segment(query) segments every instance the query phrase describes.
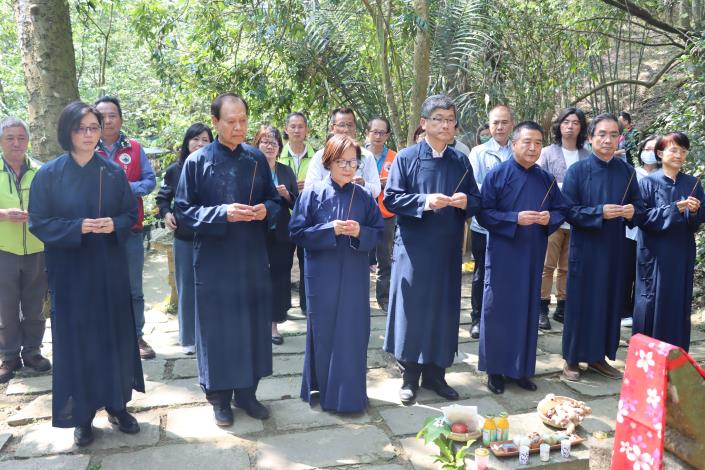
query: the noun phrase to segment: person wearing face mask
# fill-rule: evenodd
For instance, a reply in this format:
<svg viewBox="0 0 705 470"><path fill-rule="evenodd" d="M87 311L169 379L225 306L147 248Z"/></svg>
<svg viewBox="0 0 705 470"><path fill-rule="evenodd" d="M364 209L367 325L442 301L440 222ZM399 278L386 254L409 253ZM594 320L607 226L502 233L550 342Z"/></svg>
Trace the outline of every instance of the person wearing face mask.
<svg viewBox="0 0 705 470"><path fill-rule="evenodd" d="M622 314L621 326L627 328L632 328L632 316L634 305L634 298L635 288L637 237L638 227L625 227L625 264L626 268L625 275L625 303L624 310ZM659 136L650 136L643 141L637 151L641 165L635 168L637 181L641 181L645 177L658 169L658 165L654 148Z"/></svg>
<svg viewBox="0 0 705 470"><path fill-rule="evenodd" d="M692 295L696 249L694 236L705 218L701 206L705 201L702 183L694 176L684 174L681 170L686 161L690 145L688 137L683 132L672 132L658 139L654 147L657 156L661 161L662 167L641 180L640 186L647 208L646 218L637 235L638 256L633 328L633 334L641 333L682 348L688 352L690 343Z"/></svg>
<svg viewBox="0 0 705 470"><path fill-rule="evenodd" d="M160 217L164 219L167 228L174 232L174 242L173 247L175 267L175 280L178 298L177 314L179 325L179 338L183 353L190 355L195 354L195 300L193 270L193 244L194 232L176 221L173 208L173 200L185 160L192 153L212 142L213 138L210 128L201 123L194 123L186 132L179 153L179 158L166 169L163 181L155 200Z"/></svg>
<svg viewBox="0 0 705 470"><path fill-rule="evenodd" d="M484 144L489 141L492 137L489 128L489 124L485 123L478 128L476 133L475 146Z"/></svg>

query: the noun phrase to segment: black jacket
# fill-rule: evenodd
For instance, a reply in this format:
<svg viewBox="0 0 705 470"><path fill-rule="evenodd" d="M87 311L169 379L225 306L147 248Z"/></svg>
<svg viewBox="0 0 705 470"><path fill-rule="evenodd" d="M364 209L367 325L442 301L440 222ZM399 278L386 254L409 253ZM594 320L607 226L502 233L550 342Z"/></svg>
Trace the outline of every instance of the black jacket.
<svg viewBox="0 0 705 470"><path fill-rule="evenodd" d="M288 227L290 218L290 209L293 209L295 201L299 194L298 190L296 177L292 169L287 165L277 162L275 166L275 170L279 185L284 185L287 189L291 197L291 202L286 201L284 198L281 198L281 209L278 214L276 222L275 233L277 240L284 241L290 240Z"/></svg>
<svg viewBox="0 0 705 470"><path fill-rule="evenodd" d="M174 213L173 202L183 166L179 161L171 164L165 171L163 182L156 196L155 201L159 209L159 216L163 219L168 212ZM188 241L193 240L195 233L177 220L177 228L174 233L174 237L183 240Z"/></svg>

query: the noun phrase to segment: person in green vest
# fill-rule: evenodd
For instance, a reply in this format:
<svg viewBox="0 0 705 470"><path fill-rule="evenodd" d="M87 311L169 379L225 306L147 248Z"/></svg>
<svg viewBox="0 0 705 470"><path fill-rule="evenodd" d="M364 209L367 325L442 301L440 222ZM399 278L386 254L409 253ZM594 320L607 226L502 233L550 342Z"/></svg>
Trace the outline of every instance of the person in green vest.
<svg viewBox="0 0 705 470"><path fill-rule="evenodd" d="M279 162L290 167L296 176L298 189L300 192L304 186L304 181L311 161L315 152L311 145L305 141L309 132L307 117L301 112L292 112L287 115L285 123L285 131L284 136L287 141L281 152ZM298 245L296 249L299 266L299 288L300 306L304 315L306 312L306 295L303 275L304 271L304 249Z"/></svg>
<svg viewBox="0 0 705 470"><path fill-rule="evenodd" d="M14 372L24 365L40 372L49 371L51 363L39 353L45 329L45 320L42 314L43 303L47 292L47 282L44 259L44 246L28 229L28 217L29 191L32 180L38 168L27 156L29 129L23 121L13 117L6 117L0 123L0 146L2 153L0 164L0 361L0 383L5 383L14 377Z"/></svg>

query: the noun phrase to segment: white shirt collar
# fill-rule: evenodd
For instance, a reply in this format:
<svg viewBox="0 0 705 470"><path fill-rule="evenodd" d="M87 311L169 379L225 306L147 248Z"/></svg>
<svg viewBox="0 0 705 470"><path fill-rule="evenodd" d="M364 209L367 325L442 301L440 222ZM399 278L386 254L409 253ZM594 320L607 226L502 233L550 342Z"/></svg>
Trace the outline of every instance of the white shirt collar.
<svg viewBox="0 0 705 470"><path fill-rule="evenodd" d="M432 154L433 158L442 158L444 153L447 148L447 145L445 145L441 152L437 152L429 142L427 137L424 137L424 138L426 142L432 150Z"/></svg>

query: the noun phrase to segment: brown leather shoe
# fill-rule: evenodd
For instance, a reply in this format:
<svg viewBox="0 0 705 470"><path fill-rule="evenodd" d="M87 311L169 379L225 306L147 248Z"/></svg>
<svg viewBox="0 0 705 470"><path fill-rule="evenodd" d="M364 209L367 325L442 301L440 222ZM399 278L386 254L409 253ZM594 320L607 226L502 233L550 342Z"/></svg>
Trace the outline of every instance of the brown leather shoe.
<svg viewBox="0 0 705 470"><path fill-rule="evenodd" d="M27 366L33 369L38 372L45 372L51 370L51 364L49 360L44 357L40 354L36 354L28 357L22 357L22 360L25 366Z"/></svg>
<svg viewBox="0 0 705 470"><path fill-rule="evenodd" d="M5 383L14 377L14 372L22 367L22 363L19 357L14 359L2 361L2 363L0 366L0 383Z"/></svg>
<svg viewBox="0 0 705 470"><path fill-rule="evenodd" d="M593 371L608 378L617 380L621 380L623 376L621 372L609 364L608 364L606 360L603 360L596 363L589 364L588 369Z"/></svg>
<svg viewBox="0 0 705 470"><path fill-rule="evenodd" d="M152 348L142 337L138 337L138 345L141 359L152 359L156 357L155 351Z"/></svg>
<svg viewBox="0 0 705 470"><path fill-rule="evenodd" d="M575 382L580 380L581 373L580 369L578 365L571 365L566 362L563 368L562 374L562 378L566 380Z"/></svg>

